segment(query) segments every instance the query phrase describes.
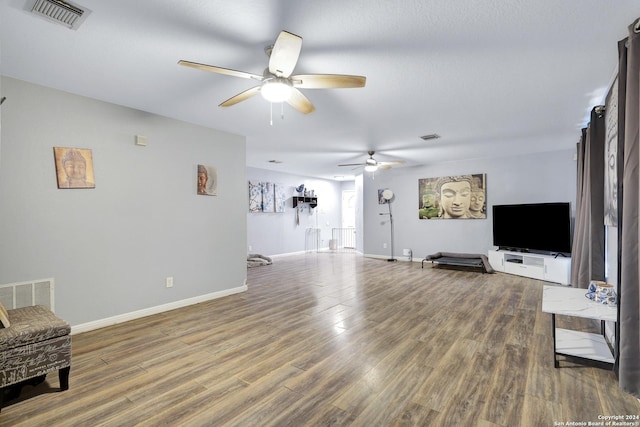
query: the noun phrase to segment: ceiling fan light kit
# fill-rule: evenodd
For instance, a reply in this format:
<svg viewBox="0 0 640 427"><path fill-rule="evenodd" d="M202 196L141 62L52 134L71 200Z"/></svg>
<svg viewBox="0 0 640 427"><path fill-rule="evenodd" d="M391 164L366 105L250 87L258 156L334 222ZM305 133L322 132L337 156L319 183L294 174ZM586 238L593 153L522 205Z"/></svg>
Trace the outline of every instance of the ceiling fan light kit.
<svg viewBox="0 0 640 427"><path fill-rule="evenodd" d="M292 86L290 81L286 79L276 77L264 81L261 87L260 91L263 98L272 103L279 103L287 101L291 97L292 91Z"/></svg>

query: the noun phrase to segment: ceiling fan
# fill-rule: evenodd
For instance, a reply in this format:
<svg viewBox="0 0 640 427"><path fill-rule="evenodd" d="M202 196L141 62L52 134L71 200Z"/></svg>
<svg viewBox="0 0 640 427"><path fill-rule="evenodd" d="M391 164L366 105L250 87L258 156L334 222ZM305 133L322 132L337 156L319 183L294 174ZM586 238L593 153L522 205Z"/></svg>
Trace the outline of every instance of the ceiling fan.
<svg viewBox="0 0 640 427"><path fill-rule="evenodd" d="M369 157L364 163L341 164L337 166L364 166L364 170L368 172L374 172L380 169L390 169L394 165L400 165L405 163L405 161L378 161L373 158L375 151L368 151Z"/></svg>
<svg viewBox="0 0 640 427"><path fill-rule="evenodd" d="M223 101L219 106L228 107L250 98L259 93L270 102L285 102L304 114L312 113L316 108L299 89L350 88L364 87L366 82L366 76L323 74L308 74L292 75L300 54L302 43L302 38L286 31L282 31L272 47L267 47L265 51L269 57L269 62L268 66L261 75L183 60L179 60L177 64L207 71L238 77L257 80L262 83Z"/></svg>

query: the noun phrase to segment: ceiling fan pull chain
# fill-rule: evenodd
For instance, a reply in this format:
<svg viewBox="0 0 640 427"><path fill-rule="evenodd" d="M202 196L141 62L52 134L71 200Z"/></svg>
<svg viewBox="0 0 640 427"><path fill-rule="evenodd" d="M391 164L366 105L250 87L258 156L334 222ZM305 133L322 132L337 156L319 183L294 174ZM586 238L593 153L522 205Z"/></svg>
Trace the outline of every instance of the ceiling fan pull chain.
<svg viewBox="0 0 640 427"><path fill-rule="evenodd" d="M284 102L282 102L281 105L281 119L284 120Z"/></svg>
<svg viewBox="0 0 640 427"><path fill-rule="evenodd" d="M270 102L270 125L273 126L273 103Z"/></svg>

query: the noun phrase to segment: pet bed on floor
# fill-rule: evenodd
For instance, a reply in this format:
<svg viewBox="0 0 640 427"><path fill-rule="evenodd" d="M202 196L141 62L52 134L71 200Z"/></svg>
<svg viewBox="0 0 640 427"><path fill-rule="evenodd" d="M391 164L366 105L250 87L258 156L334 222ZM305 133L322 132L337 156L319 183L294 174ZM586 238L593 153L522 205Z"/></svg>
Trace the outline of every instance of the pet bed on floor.
<svg viewBox="0 0 640 427"><path fill-rule="evenodd" d="M269 257L263 255L257 254L249 254L247 257L247 267L251 268L252 267L256 267L261 266L268 265L272 264L272 259Z"/></svg>
<svg viewBox="0 0 640 427"><path fill-rule="evenodd" d="M424 268L424 261L430 261L434 264L439 264L452 266L467 267L481 268L483 272L494 273L495 271L490 264L487 256L480 254L450 253L448 252L438 252L434 254L426 256L422 261L422 268Z"/></svg>

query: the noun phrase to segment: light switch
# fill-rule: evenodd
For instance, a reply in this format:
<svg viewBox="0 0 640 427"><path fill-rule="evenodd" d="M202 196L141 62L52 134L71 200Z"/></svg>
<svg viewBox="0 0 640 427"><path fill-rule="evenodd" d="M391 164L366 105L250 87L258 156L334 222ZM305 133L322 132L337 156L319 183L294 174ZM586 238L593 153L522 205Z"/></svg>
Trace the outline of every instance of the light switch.
<svg viewBox="0 0 640 427"><path fill-rule="evenodd" d="M148 142L147 137L139 135L136 135L135 138L135 144L139 146L147 146Z"/></svg>

